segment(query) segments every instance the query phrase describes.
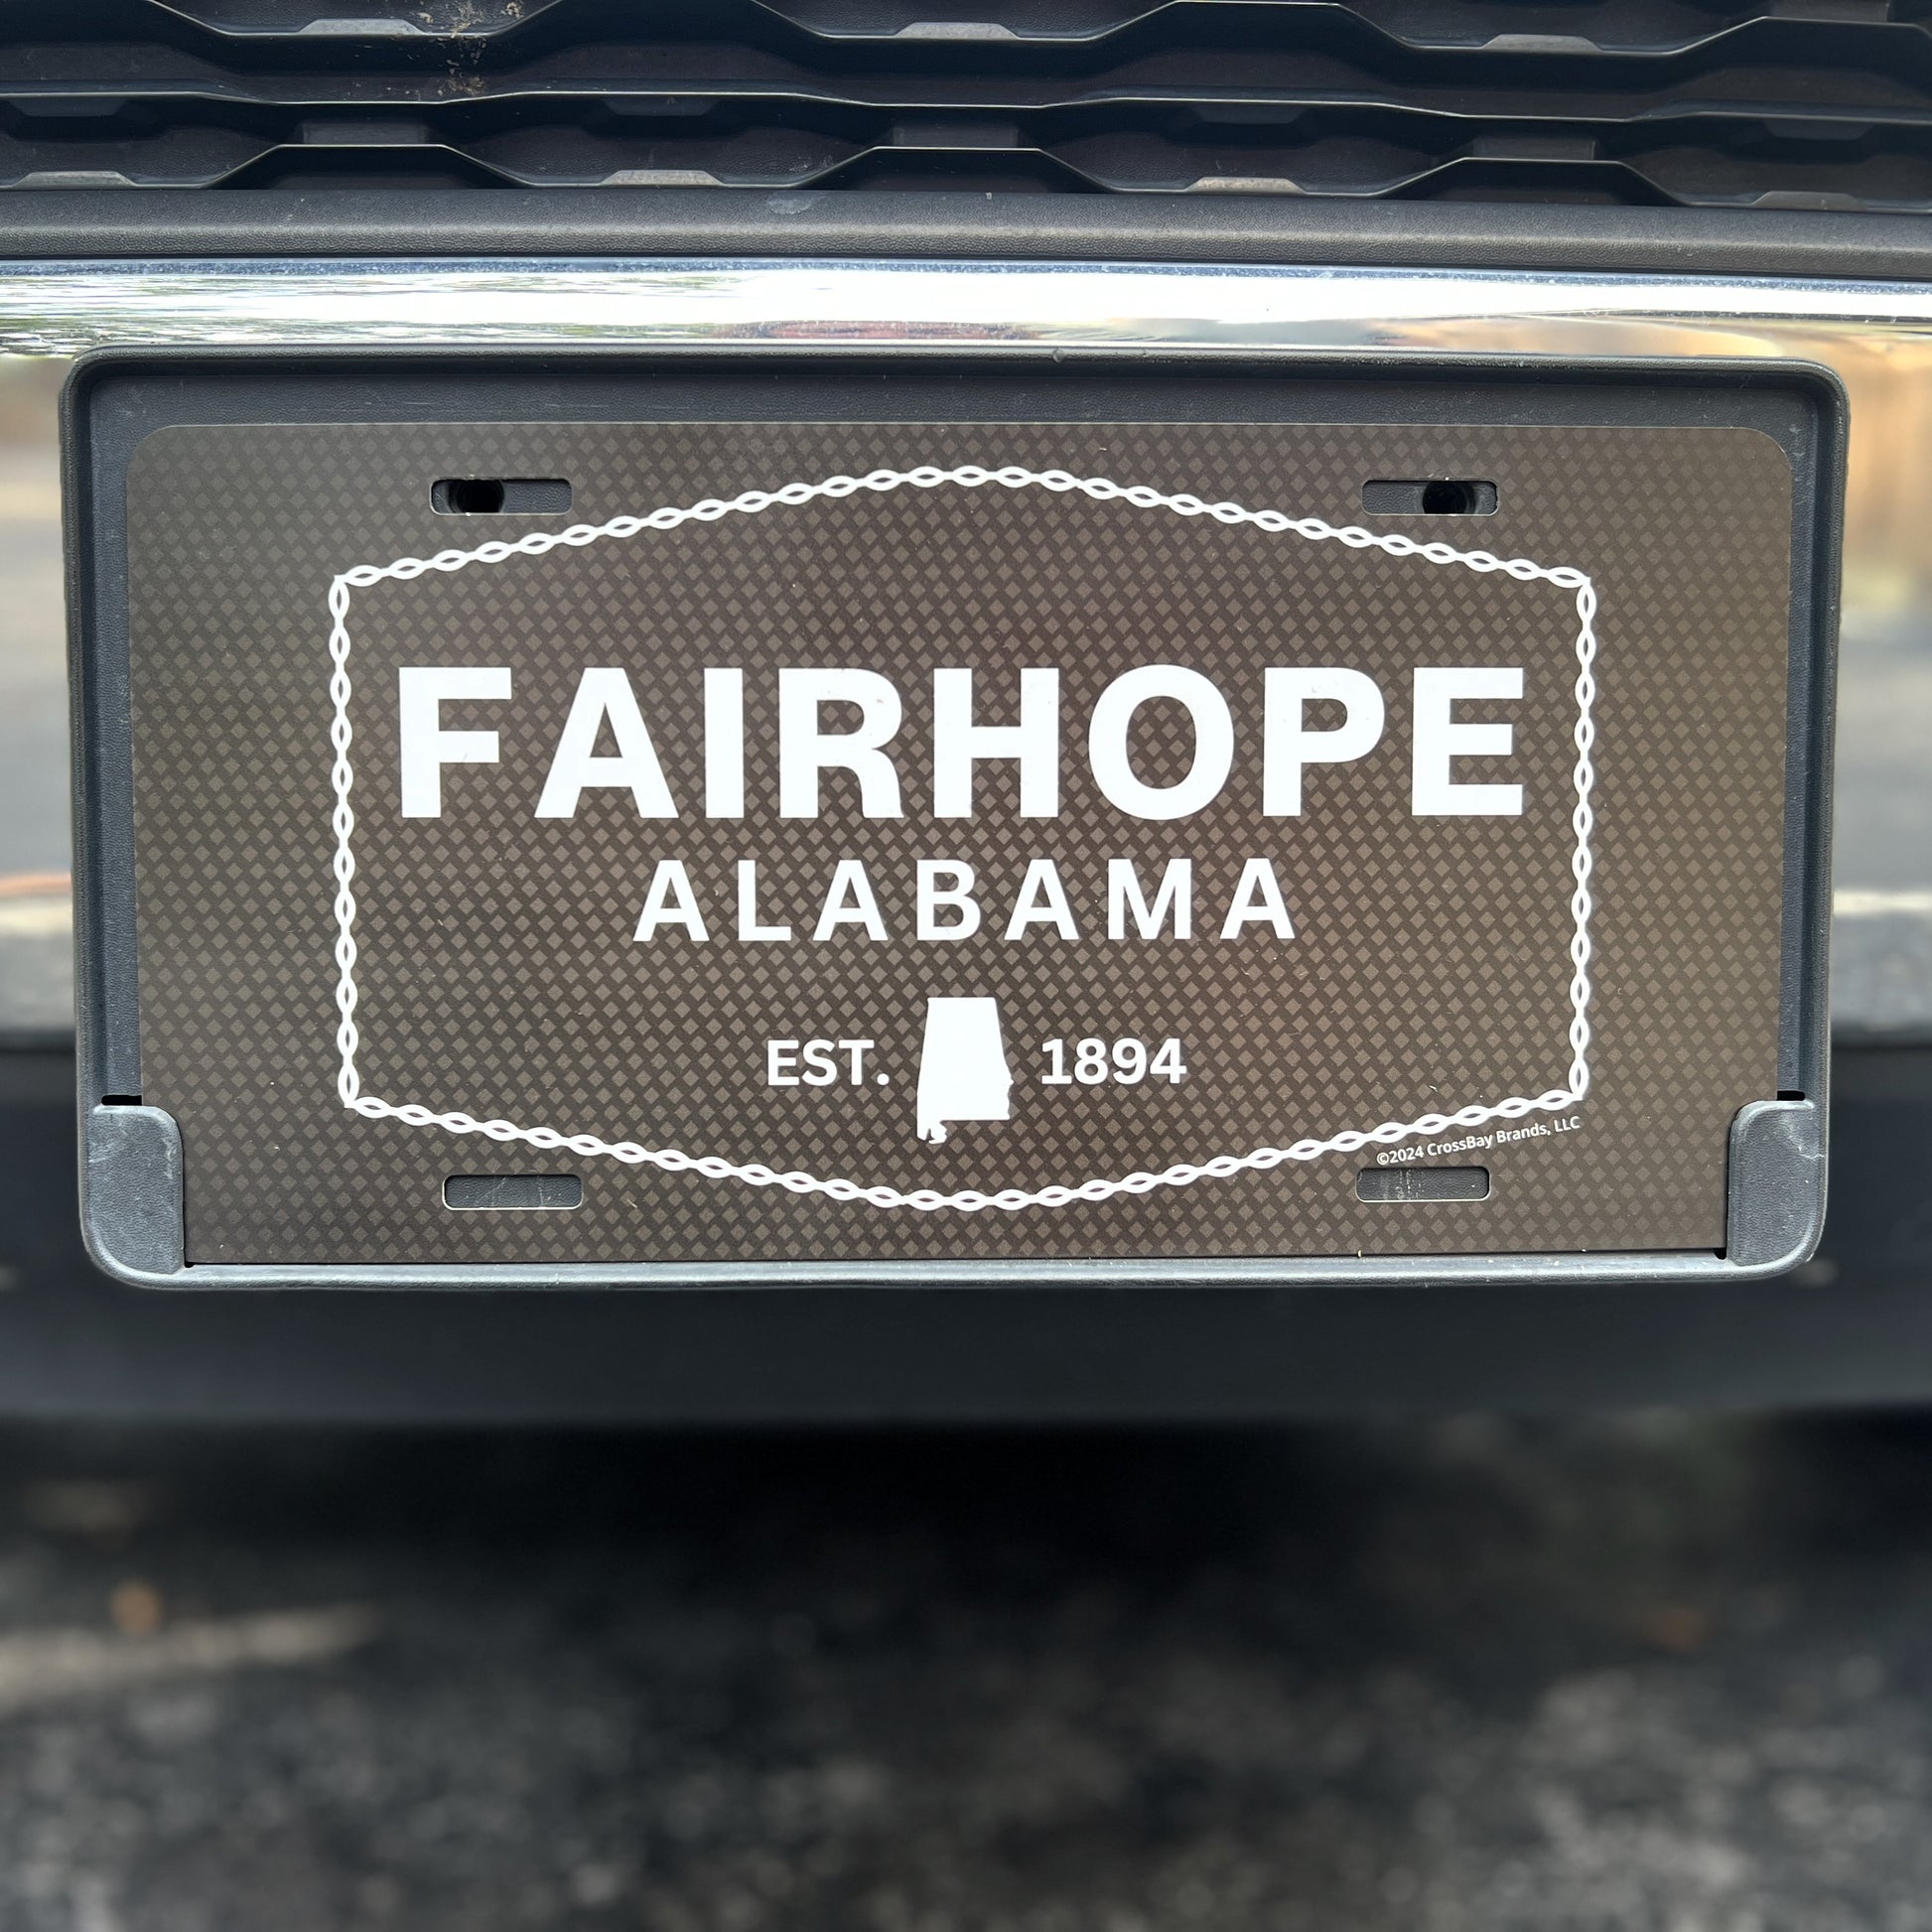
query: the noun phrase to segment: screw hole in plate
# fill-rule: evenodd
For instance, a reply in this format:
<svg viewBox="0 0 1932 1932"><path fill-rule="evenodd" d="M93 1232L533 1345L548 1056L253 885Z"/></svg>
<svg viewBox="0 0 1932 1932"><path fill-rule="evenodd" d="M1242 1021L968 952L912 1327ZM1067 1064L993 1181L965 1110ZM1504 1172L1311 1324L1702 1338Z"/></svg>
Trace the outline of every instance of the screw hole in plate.
<svg viewBox="0 0 1932 1932"><path fill-rule="evenodd" d="M508 514L553 515L569 512L573 491L568 481L560 479L536 479L449 478L435 481L431 486L431 506L436 513L450 515L485 515Z"/></svg>
<svg viewBox="0 0 1932 1932"><path fill-rule="evenodd" d="M1370 480L1362 485L1362 508L1367 513L1377 515L1488 515L1496 512L1500 496L1495 482L1485 480L1420 479L1416 480Z"/></svg>

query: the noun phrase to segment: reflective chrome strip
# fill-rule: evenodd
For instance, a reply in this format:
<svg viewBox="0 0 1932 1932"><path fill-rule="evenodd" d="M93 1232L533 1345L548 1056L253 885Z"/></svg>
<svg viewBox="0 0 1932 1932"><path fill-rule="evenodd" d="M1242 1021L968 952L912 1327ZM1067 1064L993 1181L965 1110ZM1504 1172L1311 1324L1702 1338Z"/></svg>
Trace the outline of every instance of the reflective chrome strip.
<svg viewBox="0 0 1932 1932"><path fill-rule="evenodd" d="M1439 270L1226 266L809 261L363 260L245 260L0 264L0 351L69 353L112 343L229 345L284 344L643 344L1214 349L1357 349L1367 346L1539 354L1642 355L1691 352L1771 356L1816 352L1791 342L1821 330L1917 337L1932 330L1932 285Z"/></svg>

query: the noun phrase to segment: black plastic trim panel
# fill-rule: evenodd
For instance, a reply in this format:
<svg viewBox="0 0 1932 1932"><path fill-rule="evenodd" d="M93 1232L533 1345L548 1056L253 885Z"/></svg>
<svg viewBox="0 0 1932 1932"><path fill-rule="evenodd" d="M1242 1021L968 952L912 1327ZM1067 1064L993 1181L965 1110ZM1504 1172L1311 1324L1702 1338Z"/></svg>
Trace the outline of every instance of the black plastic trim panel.
<svg viewBox="0 0 1932 1932"><path fill-rule="evenodd" d="M259 196L158 188L125 195L51 190L0 198L0 257L18 260L259 257L925 257L1261 263L1920 281L1932 279L1932 215L1328 201L1226 196L1133 197L621 188L494 191L285 191Z"/></svg>
<svg viewBox="0 0 1932 1932"><path fill-rule="evenodd" d="M72 1184L74 1061L65 1053L0 1053L0 1416L297 1422L784 1424L1241 1421L1484 1407L1543 1412L1623 1406L1893 1405L1932 1399L1932 1048L1839 1050L1834 1065L1832 1209L1819 1259L1775 1281L1684 1287L1466 1288L1140 1289L1130 1294L936 1289L912 1296L856 1289L653 1296L549 1291L470 1297L458 1311L439 1293L159 1296L106 1281L81 1250Z"/></svg>

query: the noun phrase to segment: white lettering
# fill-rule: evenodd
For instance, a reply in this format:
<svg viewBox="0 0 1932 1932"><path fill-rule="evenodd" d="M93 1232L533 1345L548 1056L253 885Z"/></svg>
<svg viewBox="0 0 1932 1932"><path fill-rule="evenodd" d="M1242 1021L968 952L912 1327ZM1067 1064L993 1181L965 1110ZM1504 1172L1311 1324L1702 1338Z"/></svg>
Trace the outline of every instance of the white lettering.
<svg viewBox="0 0 1932 1932"><path fill-rule="evenodd" d="M858 777L863 815L869 818L901 816L898 777L894 763L881 748L897 732L903 710L896 687L879 673L858 669L784 669L779 670L779 812L786 818L816 818L820 811L820 772L832 768L847 768ZM862 715L860 727L852 733L825 735L820 731L820 707L829 701L856 704Z"/></svg>
<svg viewBox="0 0 1932 1932"><path fill-rule="evenodd" d="M737 865L737 916L738 936L741 941L754 942L788 941L792 935L791 925L762 925L759 922L758 905L758 867L756 861L742 860Z"/></svg>
<svg viewBox="0 0 1932 1932"><path fill-rule="evenodd" d="M1268 816L1297 816L1303 811L1303 773L1307 764L1351 762L1365 756L1381 740L1385 722L1385 707L1380 689L1365 673L1341 667L1269 667L1264 674L1264 753L1263 813ZM1330 730L1311 732L1305 727L1306 707L1314 700L1340 704L1344 711L1343 723Z"/></svg>
<svg viewBox="0 0 1932 1932"><path fill-rule="evenodd" d="M1244 926L1251 922L1267 922L1277 938L1288 939L1295 937L1295 929L1271 861L1265 858L1250 858L1244 866L1220 933L1222 939L1240 938Z"/></svg>
<svg viewBox="0 0 1932 1932"><path fill-rule="evenodd" d="M813 936L815 941L826 941L838 926L852 924L862 925L872 941L885 941L888 934L864 865L860 860L846 859L837 863Z"/></svg>
<svg viewBox="0 0 1932 1932"><path fill-rule="evenodd" d="M741 818L744 814L744 674L741 668L708 667L703 672L704 719L705 810L708 818Z"/></svg>
<svg viewBox="0 0 1932 1932"><path fill-rule="evenodd" d="M1126 920L1131 909L1140 938L1156 938L1172 915L1174 938L1184 939L1192 937L1192 865L1188 859L1173 859L1166 866L1152 907L1143 896L1135 866L1132 861L1117 859L1108 861L1108 938L1121 939L1126 936Z"/></svg>
<svg viewBox="0 0 1932 1932"><path fill-rule="evenodd" d="M968 938L979 930L982 918L980 905L972 896L977 878L972 867L963 863L921 860L916 864L916 934L919 940L957 941ZM941 923L935 915L941 907L956 909L958 917ZM939 886L942 877L952 882L946 887Z"/></svg>
<svg viewBox="0 0 1932 1932"><path fill-rule="evenodd" d="M1031 861L1025 876L1004 937L1010 942L1024 937L1029 926L1041 923L1051 924L1062 939L1077 939L1079 935L1064 889L1053 861L1041 858Z"/></svg>
<svg viewBox="0 0 1932 1932"><path fill-rule="evenodd" d="M626 672L617 667L584 669L534 815L545 820L574 818L584 790L591 788L626 788L631 791L639 818L674 818L678 816ZM619 751L615 757L597 756L595 748L607 720Z"/></svg>
<svg viewBox="0 0 1932 1932"><path fill-rule="evenodd" d="M633 937L634 942L654 939L659 924L682 924L695 942L707 941L709 935L694 897L685 864L675 860L665 860L658 863L644 901Z"/></svg>
<svg viewBox="0 0 1932 1932"><path fill-rule="evenodd" d="M441 721L441 705L446 701L507 700L511 696L512 676L509 667L487 666L399 667L399 773L402 817L435 818L442 816L442 770L445 765L496 763L499 758L499 734L486 730L444 730Z"/></svg>
<svg viewBox="0 0 1932 1932"><path fill-rule="evenodd" d="M1523 787L1513 783L1460 783L1450 777L1453 758L1508 757L1513 751L1513 727L1507 723L1481 724L1453 722L1452 705L1461 699L1521 699L1524 673L1520 667L1416 668L1414 675L1412 809L1416 816L1520 816L1523 809Z"/></svg>
<svg viewBox="0 0 1932 1932"><path fill-rule="evenodd" d="M1219 795L1231 769L1234 747L1233 723L1226 701L1216 686L1200 673L1176 664L1142 665L1113 680L1095 704L1089 727L1089 759L1094 778L1111 804L1139 818L1157 821L1174 820L1198 812ZM1177 700L1189 711L1194 737L1194 759L1186 777L1168 787L1149 787L1134 774L1126 748L1133 721L1141 706L1156 699Z"/></svg>
<svg viewBox="0 0 1932 1932"><path fill-rule="evenodd" d="M933 672L933 812L936 817L971 817L973 809L973 768L978 761L1012 759L1020 764L1020 816L1052 818L1059 812L1059 673L1056 669L1031 668L1020 672L1020 724L1007 728L973 724L973 670L965 668L940 668Z"/></svg>

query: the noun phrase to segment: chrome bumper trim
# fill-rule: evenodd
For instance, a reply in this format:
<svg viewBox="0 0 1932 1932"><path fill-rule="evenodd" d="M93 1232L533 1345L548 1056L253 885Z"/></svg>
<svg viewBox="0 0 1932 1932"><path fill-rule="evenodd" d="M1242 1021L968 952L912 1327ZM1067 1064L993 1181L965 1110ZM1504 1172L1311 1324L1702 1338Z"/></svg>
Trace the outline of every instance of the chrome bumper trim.
<svg viewBox="0 0 1932 1932"><path fill-rule="evenodd" d="M1574 356L1693 352L1737 356L1815 354L1808 342L1818 331L1917 338L1932 332L1932 285L1442 270L1062 263L637 260L232 260L0 264L0 351L69 354L112 344L643 345L1234 350L1402 348Z"/></svg>

